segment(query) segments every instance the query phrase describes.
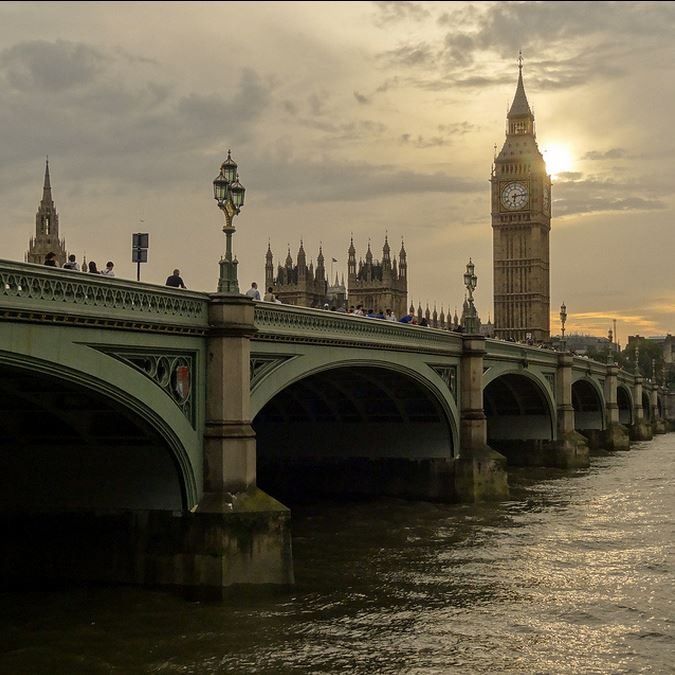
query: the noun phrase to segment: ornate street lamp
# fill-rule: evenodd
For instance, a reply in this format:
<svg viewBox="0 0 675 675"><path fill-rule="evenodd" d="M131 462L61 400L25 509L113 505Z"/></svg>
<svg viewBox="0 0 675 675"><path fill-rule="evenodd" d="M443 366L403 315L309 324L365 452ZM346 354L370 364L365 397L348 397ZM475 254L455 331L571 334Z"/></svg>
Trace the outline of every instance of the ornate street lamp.
<svg viewBox="0 0 675 675"><path fill-rule="evenodd" d="M561 342L562 350L565 351L565 323L567 319L567 310L566 306L563 302L560 309L561 331Z"/></svg>
<svg viewBox="0 0 675 675"><path fill-rule="evenodd" d="M464 274L464 284L467 289L468 295L468 312L465 321L464 330L470 334L479 334L478 318L474 303L473 292L477 286L477 277L475 274L475 266L470 258L469 262L467 263L466 270Z"/></svg>
<svg viewBox="0 0 675 675"><path fill-rule="evenodd" d="M239 294L237 275L237 267L238 261L232 256L232 236L235 231L233 224L234 216L239 214L244 204L245 189L239 181L236 162L231 158L231 153L229 149L227 158L221 165L219 175L213 180L214 195L219 207L224 212L225 222L223 228L226 238L226 250L225 257L220 259L220 275L218 285L218 293L229 294Z"/></svg>
<svg viewBox="0 0 675 675"><path fill-rule="evenodd" d="M634 353L635 357L635 374L638 375L640 374L639 365L639 343L638 336L636 336L635 341Z"/></svg>

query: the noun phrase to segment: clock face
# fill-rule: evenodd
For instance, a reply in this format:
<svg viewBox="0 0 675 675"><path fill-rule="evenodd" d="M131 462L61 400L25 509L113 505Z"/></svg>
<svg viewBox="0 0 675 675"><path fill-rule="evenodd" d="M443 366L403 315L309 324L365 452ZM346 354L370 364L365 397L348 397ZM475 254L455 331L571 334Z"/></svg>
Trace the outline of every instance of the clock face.
<svg viewBox="0 0 675 675"><path fill-rule="evenodd" d="M516 210L524 208L528 201L528 190L525 184L518 182L513 182L506 184L501 193L501 202L504 207L509 210Z"/></svg>

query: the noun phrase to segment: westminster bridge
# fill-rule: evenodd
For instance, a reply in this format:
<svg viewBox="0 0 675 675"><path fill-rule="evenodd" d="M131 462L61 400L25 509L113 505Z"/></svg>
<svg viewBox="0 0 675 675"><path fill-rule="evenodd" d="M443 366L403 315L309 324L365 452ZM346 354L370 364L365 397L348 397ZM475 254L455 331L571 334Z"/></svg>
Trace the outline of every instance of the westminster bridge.
<svg viewBox="0 0 675 675"><path fill-rule="evenodd" d="M236 583L292 583L290 512L282 503L321 494L360 496L384 495L426 500L461 501L499 500L507 497L509 464L573 468L589 466L589 449L628 450L631 440L646 440L667 430L675 418L674 395L639 375L566 353L445 331L292 306L254 302L243 296L200 293L0 260L0 422L1 502L8 533L2 567L4 580L71 577L107 581L220 588Z"/></svg>

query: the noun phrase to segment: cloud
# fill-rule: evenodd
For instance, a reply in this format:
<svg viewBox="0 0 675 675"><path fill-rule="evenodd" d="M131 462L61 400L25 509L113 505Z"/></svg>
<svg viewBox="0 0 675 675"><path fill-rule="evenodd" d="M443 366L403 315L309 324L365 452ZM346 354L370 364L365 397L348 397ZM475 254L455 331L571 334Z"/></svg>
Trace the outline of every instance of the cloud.
<svg viewBox="0 0 675 675"><path fill-rule="evenodd" d="M440 172L403 171L390 165L337 161L324 158L319 162L296 159L291 162L280 156L276 157L256 158L247 160L251 174L256 176L260 191L264 193L271 203L276 203L281 193L288 202L361 201L389 195L416 194L431 192L451 194L484 192L484 183L450 175Z"/></svg>
<svg viewBox="0 0 675 675"><path fill-rule="evenodd" d="M450 145L451 141L447 137L439 136L425 137L421 135L414 137L409 133L404 133L399 137L399 141L403 144L411 144L420 149L432 147L437 147Z"/></svg>
<svg viewBox="0 0 675 675"><path fill-rule="evenodd" d="M435 64L436 58L434 51L428 43L421 42L414 44L407 44L401 45L394 49L383 52L377 55L377 59L387 67L407 67L411 68L420 67L427 68Z"/></svg>
<svg viewBox="0 0 675 675"><path fill-rule="evenodd" d="M598 151L589 151L581 158L584 160L597 160L618 159L626 157L626 151L621 148L613 148L609 150L604 152Z"/></svg>
<svg viewBox="0 0 675 675"><path fill-rule="evenodd" d="M4 166L48 153L63 160L70 158L69 165L75 173L67 177L90 188L114 178L115 188L140 181L153 185L158 181L175 182L185 179L203 159L203 153L215 147L226 147L235 138L239 146L251 137L252 128L271 102L271 90L252 69L243 69L227 96L217 91L194 92L180 95L175 87L157 80L153 63L134 62L126 55L92 49L85 44L58 42L20 43L0 54L0 74L8 82L20 72L26 73L32 86L8 86L0 106L0 125L3 129ZM11 189L15 178L3 168L0 191ZM47 100L44 87L36 86L47 79L52 87L57 81L63 86L51 89ZM60 72L52 77L50 66L44 63L48 57L58 66ZM171 164L170 171L158 171L156 167Z"/></svg>
<svg viewBox="0 0 675 675"><path fill-rule="evenodd" d="M39 40L19 43L2 51L0 55L0 69L9 85L17 91L29 91L37 89L49 92L61 91L91 83L104 68L110 59L99 50L83 43L76 43L60 40L53 42Z"/></svg>
<svg viewBox="0 0 675 675"><path fill-rule="evenodd" d="M359 104L366 105L370 103L370 99L367 96L363 95L356 91L354 91L353 94L355 98Z"/></svg>
<svg viewBox="0 0 675 675"><path fill-rule="evenodd" d="M374 3L378 11L375 20L375 24L381 27L391 23L410 20L419 22L430 16L430 12L420 4L406 0L381 0Z"/></svg>

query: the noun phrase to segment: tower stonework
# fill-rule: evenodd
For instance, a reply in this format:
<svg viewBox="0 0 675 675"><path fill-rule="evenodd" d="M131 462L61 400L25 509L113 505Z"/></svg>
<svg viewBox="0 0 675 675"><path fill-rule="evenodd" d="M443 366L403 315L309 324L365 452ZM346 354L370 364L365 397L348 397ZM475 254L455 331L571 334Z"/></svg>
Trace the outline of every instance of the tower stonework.
<svg viewBox="0 0 675 675"><path fill-rule="evenodd" d="M302 240L297 255L297 264L294 265L290 252L290 247L284 266L278 266L276 279L274 275L273 256L269 243L266 255L265 278L265 293L269 287L273 287L273 293L282 303L308 307L322 307L326 300L328 287L324 262L324 258L321 245L317 258L317 266L315 271L312 261L307 267L306 256Z"/></svg>
<svg viewBox="0 0 675 675"><path fill-rule="evenodd" d="M525 340L529 337L536 342L548 341L550 336L549 236L550 226L551 182L536 141L534 118L526 97L522 76L522 59L520 59L516 93L507 117L506 139L500 153L495 157L491 179L491 199L493 238L494 312L495 337L505 339Z"/></svg>
<svg viewBox="0 0 675 675"><path fill-rule="evenodd" d="M363 305L364 309L383 310L390 308L398 318L407 313L407 257L403 242L399 254L398 265L395 255L392 261L390 246L386 235L381 262L373 259L369 244L365 259L365 263L360 261L357 270L356 252L352 238L348 252L348 300L350 305Z"/></svg>
<svg viewBox="0 0 675 675"><path fill-rule="evenodd" d="M42 198L36 216L36 232L35 237L31 237L28 251L25 255L26 262L40 264L44 262L46 254L52 252L56 255L56 262L58 267L62 267L66 260L65 239L59 239L59 218L52 197L48 159L46 163Z"/></svg>

